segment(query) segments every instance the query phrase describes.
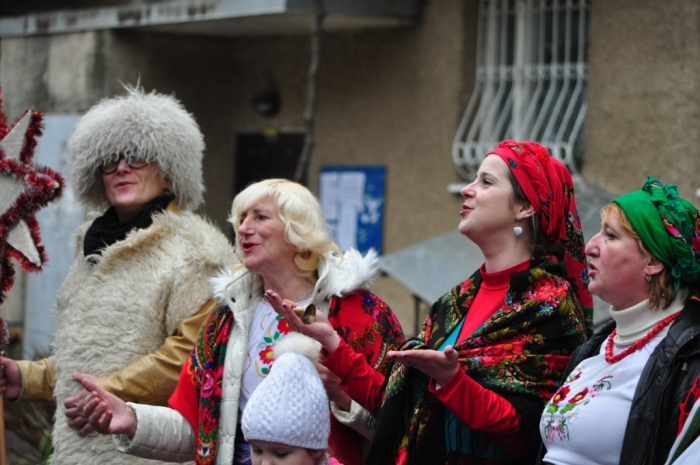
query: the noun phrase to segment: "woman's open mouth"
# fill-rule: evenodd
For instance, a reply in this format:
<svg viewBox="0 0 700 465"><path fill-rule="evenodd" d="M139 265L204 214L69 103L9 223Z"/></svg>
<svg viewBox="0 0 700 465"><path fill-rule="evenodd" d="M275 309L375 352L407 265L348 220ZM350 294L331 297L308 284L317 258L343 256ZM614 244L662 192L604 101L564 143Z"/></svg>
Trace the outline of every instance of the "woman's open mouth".
<svg viewBox="0 0 700 465"><path fill-rule="evenodd" d="M258 244L251 242L242 242L241 245L244 253L249 253L256 248Z"/></svg>
<svg viewBox="0 0 700 465"><path fill-rule="evenodd" d="M464 215L464 214L469 212L473 210L473 208L468 206L466 204L462 206L462 210L460 211L460 215Z"/></svg>

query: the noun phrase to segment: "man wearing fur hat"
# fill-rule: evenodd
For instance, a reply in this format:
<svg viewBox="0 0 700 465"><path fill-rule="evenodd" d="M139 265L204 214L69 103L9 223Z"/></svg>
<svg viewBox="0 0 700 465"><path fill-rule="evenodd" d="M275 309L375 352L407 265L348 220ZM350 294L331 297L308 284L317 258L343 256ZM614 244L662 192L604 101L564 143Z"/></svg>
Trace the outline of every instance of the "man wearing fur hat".
<svg viewBox="0 0 700 465"><path fill-rule="evenodd" d="M57 400L51 464L97 463L102 464L141 463L116 451L110 438L93 433L78 412L86 392L71 376L76 370L94 375L99 386L123 399L143 403L165 405L178 380L180 370L192 348L202 322L215 307L207 278L223 267L227 269L236 261L231 245L219 229L192 212L203 201L202 161L204 140L195 120L174 97L127 87L127 95L103 100L83 115L68 143L70 171L76 196L87 205L105 213L77 230L76 258L62 286L56 302L56 330L53 355L38 362L4 360L5 370L0 375L0 390L7 398L28 401Z"/></svg>

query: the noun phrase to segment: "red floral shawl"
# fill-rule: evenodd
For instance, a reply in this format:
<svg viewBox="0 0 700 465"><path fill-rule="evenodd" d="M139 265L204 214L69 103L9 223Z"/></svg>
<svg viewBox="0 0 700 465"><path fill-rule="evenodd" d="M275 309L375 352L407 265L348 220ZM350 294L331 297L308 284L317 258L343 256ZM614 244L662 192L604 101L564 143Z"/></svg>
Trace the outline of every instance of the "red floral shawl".
<svg viewBox="0 0 700 465"><path fill-rule="evenodd" d="M587 318L564 272L563 252L533 257L527 271L513 273L503 304L472 336L455 345L461 366L469 376L483 386L499 393L515 407L520 417L524 443L536 446L529 436L538 433L536 427L545 402L554 394L573 351L586 340ZM483 463L481 458L463 454L449 455L445 447L445 422L449 412L429 391L424 375L397 363L389 377L373 443L366 464L405 464ZM434 304L419 336L405 344L401 350L439 349L467 314L482 281L479 270L475 274L443 296Z"/></svg>
<svg viewBox="0 0 700 465"><path fill-rule="evenodd" d="M169 406L178 411L186 418L196 432L196 463L200 465L214 463L216 455L218 424L220 417L221 391L226 348L233 321L233 314L227 306L220 306L207 320L201 328L197 342L181 373L177 388L169 400ZM387 373L390 362L385 353L398 347L405 341L400 325L392 310L378 297L366 290L360 290L341 298L333 297L328 317L335 330L356 352L364 354L369 364L382 373ZM347 465L360 464L362 460L362 439L356 432L332 419L329 446L338 460Z"/></svg>

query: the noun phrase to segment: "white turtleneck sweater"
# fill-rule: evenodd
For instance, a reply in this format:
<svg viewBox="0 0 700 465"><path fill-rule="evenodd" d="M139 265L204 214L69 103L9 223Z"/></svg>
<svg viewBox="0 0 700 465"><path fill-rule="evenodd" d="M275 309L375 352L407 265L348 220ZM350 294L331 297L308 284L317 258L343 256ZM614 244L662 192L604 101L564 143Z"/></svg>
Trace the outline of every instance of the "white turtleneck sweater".
<svg viewBox="0 0 700 465"><path fill-rule="evenodd" d="M619 463L623 440L632 400L642 371L650 355L667 334L670 326L666 326L652 339L639 349L612 365L605 360L605 349L608 339L604 341L598 354L583 361L573 370L563 385L546 405L540 423L540 432L547 450L544 462L556 465L614 465ZM622 311L610 308L610 315L616 322L617 334L614 339L613 354L617 354L644 337L663 319L682 310L684 299L680 295L668 308L661 310L650 309L648 299Z"/></svg>

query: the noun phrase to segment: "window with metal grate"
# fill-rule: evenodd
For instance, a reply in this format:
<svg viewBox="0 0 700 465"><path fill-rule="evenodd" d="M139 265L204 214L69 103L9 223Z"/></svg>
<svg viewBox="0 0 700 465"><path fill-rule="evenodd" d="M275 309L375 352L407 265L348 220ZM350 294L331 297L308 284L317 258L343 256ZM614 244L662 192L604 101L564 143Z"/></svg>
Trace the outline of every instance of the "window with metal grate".
<svg viewBox="0 0 700 465"><path fill-rule="evenodd" d="M452 153L455 168L467 181L472 179L485 155L502 140L510 139L535 141L547 147L552 155L564 162L573 174L579 169L583 154L583 125L586 109L587 59L590 0L479 0L478 22L476 84L454 139Z"/></svg>

